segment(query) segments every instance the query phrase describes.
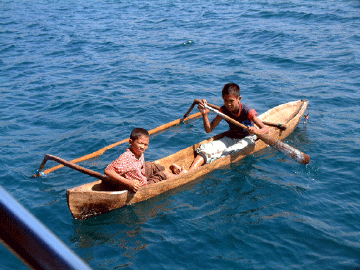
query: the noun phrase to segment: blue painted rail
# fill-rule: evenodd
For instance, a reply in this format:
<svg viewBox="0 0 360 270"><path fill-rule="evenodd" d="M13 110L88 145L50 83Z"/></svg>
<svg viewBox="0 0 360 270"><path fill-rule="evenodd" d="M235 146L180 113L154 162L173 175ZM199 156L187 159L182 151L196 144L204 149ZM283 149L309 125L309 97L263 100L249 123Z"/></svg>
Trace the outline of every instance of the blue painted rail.
<svg viewBox="0 0 360 270"><path fill-rule="evenodd" d="M0 185L0 238L5 245L11 250L26 264L31 268L36 269L90 269L88 265L86 264L59 239L27 210L20 204L4 189Z"/></svg>

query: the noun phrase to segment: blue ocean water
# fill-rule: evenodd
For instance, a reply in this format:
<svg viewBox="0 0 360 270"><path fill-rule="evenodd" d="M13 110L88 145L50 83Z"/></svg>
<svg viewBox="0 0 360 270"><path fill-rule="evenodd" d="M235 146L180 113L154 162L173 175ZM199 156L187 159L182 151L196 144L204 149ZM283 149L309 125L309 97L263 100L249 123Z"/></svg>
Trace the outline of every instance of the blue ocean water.
<svg viewBox="0 0 360 270"><path fill-rule="evenodd" d="M0 184L77 254L94 269L356 269L360 267L360 189L359 185L360 127L360 1L293 1L137 1L0 1L0 121L1 151ZM242 91L242 101L261 113L279 104L300 99L309 99L309 121L301 123L285 142L310 155L310 165L302 165L269 148L201 178L195 182L161 195L151 200L84 221L73 220L66 202L66 189L95 180L89 176L64 168L39 179L30 178L47 152L70 161L128 137L131 130L138 126L151 129L182 117L195 98L205 98L211 103L221 105L221 88L227 82L239 83ZM152 136L146 160L156 160L207 138L200 119ZM95 159L80 164L100 172L125 149L127 145L122 145ZM0 245L1 269L28 269L25 265L4 247ZM226 131L226 124L222 124L215 133ZM48 167L57 164L49 162Z"/></svg>

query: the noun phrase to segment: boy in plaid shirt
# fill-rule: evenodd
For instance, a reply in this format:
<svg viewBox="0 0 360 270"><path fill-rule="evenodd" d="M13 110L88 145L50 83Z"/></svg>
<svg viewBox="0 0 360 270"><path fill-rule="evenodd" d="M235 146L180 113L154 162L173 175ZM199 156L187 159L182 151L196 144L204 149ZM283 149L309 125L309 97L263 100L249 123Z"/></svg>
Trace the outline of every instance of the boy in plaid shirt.
<svg viewBox="0 0 360 270"><path fill-rule="evenodd" d="M110 179L112 184L114 184L119 187L127 189L135 192L142 186L153 183L174 178L176 174L184 173L187 172L174 163L170 167L173 173L167 172L163 166L150 162L145 162L144 153L148 147L149 143L149 135L148 131L142 128L135 128L131 133L129 141L130 146L126 151L110 164L107 167L104 172Z"/></svg>

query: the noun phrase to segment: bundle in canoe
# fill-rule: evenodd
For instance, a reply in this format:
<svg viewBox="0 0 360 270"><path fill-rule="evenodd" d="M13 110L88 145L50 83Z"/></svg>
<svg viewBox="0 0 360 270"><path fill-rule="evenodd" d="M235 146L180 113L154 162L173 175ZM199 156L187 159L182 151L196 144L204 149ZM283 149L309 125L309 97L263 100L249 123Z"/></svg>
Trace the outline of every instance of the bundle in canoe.
<svg viewBox="0 0 360 270"><path fill-rule="evenodd" d="M74 218L82 220L98 215L132 204L147 200L165 192L190 182L221 167L240 160L248 155L265 148L267 144L261 140L257 140L255 145L238 153L223 157L209 164L204 165L198 169L176 177L172 180L164 181L142 187L135 193L125 190L114 190L102 180L97 181L72 188L67 190L67 199L69 208ZM296 128L306 109L308 104L308 100L299 100L277 106L260 115L259 118L266 122L281 124L287 127L285 130L273 126L269 126L269 136L276 139L281 140L287 137ZM163 165L167 170L171 164L175 163L188 169L195 157L195 151L200 145L223 137L226 133L222 133L207 140L201 142L168 156L153 162Z"/></svg>

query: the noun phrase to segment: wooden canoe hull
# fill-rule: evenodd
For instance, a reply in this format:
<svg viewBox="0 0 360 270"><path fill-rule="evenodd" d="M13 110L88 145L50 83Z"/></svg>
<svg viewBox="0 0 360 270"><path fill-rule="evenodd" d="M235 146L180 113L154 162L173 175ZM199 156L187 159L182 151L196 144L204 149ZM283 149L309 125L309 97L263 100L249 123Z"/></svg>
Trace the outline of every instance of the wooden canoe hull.
<svg viewBox="0 0 360 270"><path fill-rule="evenodd" d="M74 218L82 220L98 215L132 204L147 200L167 191L188 183L221 167L240 160L248 155L256 152L268 146L262 140L257 140L255 145L239 153L233 154L219 159L209 164L204 165L195 171L176 177L172 180L160 182L142 187L135 193L124 190L120 191L111 190L108 185L101 180L75 187L67 190L67 199L69 208ZM286 125L286 131L275 127L269 127L269 136L276 139L281 140L291 134L298 124L304 114L308 104L308 100L300 100L276 106L258 117L264 121ZM163 165L166 169L173 163L189 168L195 156L195 151L201 144L215 140L225 135L223 133L196 144L171 155L170 155L154 162Z"/></svg>

